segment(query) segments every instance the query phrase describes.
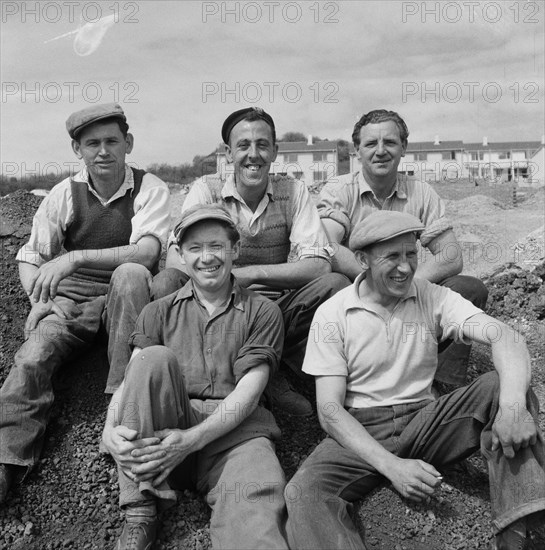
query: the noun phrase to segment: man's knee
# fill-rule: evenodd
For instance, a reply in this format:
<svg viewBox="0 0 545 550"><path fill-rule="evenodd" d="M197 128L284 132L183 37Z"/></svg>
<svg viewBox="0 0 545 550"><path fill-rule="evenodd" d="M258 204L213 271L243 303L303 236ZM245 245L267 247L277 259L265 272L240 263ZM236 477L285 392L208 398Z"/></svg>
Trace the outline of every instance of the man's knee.
<svg viewBox="0 0 545 550"><path fill-rule="evenodd" d="M188 278L182 271L175 268L166 268L155 276L151 284L151 288L150 292L152 300L156 300L168 295L178 290L187 282Z"/></svg>
<svg viewBox="0 0 545 550"><path fill-rule="evenodd" d="M150 271L143 265L136 263L126 263L117 267L112 274L110 285L125 293L129 293L139 288L143 285L148 288L151 283L152 277Z"/></svg>
<svg viewBox="0 0 545 550"><path fill-rule="evenodd" d="M172 368L176 368L177 362L176 356L173 351L165 346L155 345L143 349L132 358L127 367L125 375L125 384L130 384L134 383L139 384L145 387L154 382L160 382Z"/></svg>
<svg viewBox="0 0 545 550"><path fill-rule="evenodd" d="M335 295L339 291L345 288L351 284L350 280L344 274L332 272L321 276L315 280L315 286L324 300Z"/></svg>
<svg viewBox="0 0 545 550"><path fill-rule="evenodd" d="M483 309L485 308L488 296L488 290L481 280L474 277L462 275L455 275L457 276L450 277L441 282L441 285L446 287L460 294L461 296L470 301L477 307Z"/></svg>

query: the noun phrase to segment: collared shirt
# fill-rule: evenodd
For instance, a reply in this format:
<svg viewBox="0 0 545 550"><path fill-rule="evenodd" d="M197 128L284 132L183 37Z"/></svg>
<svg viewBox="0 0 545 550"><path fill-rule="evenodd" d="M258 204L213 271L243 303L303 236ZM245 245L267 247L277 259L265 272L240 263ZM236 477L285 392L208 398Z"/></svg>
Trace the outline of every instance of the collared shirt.
<svg viewBox="0 0 545 550"><path fill-rule="evenodd" d="M144 348L154 345L164 345L176 354L182 371L189 397L201 399L223 399L231 393L240 379L251 369L262 364L268 364L272 372L277 368L283 345L283 320L279 307L268 299L240 286L235 280L229 302L211 315L199 301L191 280L177 292L149 304L144 308L137 321L135 329L129 340L130 346Z"/></svg>
<svg viewBox="0 0 545 550"><path fill-rule="evenodd" d="M330 261L330 249L327 245L327 238L321 225L319 217L306 186L298 180L292 179L295 195L295 209L291 221L291 229L289 238L291 246L290 261L295 261L299 259L320 257ZM228 209L237 226L247 227L249 232L252 236L265 235L270 225L267 214L267 207L271 201L275 200L275 188L270 175L266 192L253 213L237 190L233 174L227 174L221 193L224 206ZM215 202L206 181L206 176L194 182L182 206L182 212L197 204L209 204ZM174 241L172 233L168 243ZM224 200L233 197L232 201Z"/></svg>
<svg viewBox="0 0 545 550"><path fill-rule="evenodd" d="M422 279L414 279L407 295L399 300L391 314L386 317L369 301L360 297L358 290L365 274L360 274L352 285L340 291L317 309L310 329L303 369L306 373L317 376L333 375L346 377L346 389L345 406L359 408L394 405L432 399L431 386L437 366L437 343L448 338L464 342L463 325L470 317L483 312L457 293Z"/></svg>
<svg viewBox="0 0 545 550"><path fill-rule="evenodd" d="M415 180L409 181L399 176L393 189L382 205L360 171L340 176L326 183L321 192L318 207L320 217L333 219L344 227L344 234L341 244L346 244L355 225L373 212L379 210L387 210L405 212L413 215L422 221L426 228L420 238L422 245L427 246L433 239L447 230L452 228L452 224L446 219L444 203L434 190L427 183Z"/></svg>
<svg viewBox="0 0 545 550"><path fill-rule="evenodd" d="M40 266L55 257L61 252L67 228L73 219L73 205L71 193L70 177L54 186L42 202L35 215L29 240L18 252L16 260ZM145 173L140 190L134 201L134 216L131 221L132 229L129 244L136 244L140 238L149 235L156 237L164 248L167 239L170 221L169 212L169 190L164 182L152 174ZM85 182L90 192L97 197L103 205L108 205L134 189L133 171L126 165L124 181L116 193L105 202L89 183L89 176L86 166L74 176L74 180Z"/></svg>

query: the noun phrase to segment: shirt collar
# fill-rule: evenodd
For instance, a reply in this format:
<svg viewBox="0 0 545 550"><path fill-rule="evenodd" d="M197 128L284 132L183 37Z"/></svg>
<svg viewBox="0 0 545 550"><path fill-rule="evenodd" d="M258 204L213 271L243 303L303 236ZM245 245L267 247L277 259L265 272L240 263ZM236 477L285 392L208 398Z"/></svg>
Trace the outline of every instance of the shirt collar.
<svg viewBox="0 0 545 550"><path fill-rule="evenodd" d="M243 200L241 196L236 187L235 179L233 173L231 173L226 176L226 180L221 192L222 198L232 197L242 202ZM274 187L272 181L272 177L269 175L268 183L266 191L266 194L268 194L271 200L274 200Z"/></svg>
<svg viewBox="0 0 545 550"><path fill-rule="evenodd" d="M403 199L407 199L407 181L397 176L395 184L390 196L397 194L398 198ZM357 174L360 196L366 193L371 193L375 196L374 192L366 180L361 169Z"/></svg>
<svg viewBox="0 0 545 550"><path fill-rule="evenodd" d="M365 272L361 272L356 278L350 288L344 308L345 312L347 312L351 309L364 309L373 311L359 295L358 289L360 284L365 277ZM401 301L405 301L416 298L417 293L413 278L407 295L402 298Z"/></svg>
<svg viewBox="0 0 545 550"><path fill-rule="evenodd" d="M231 302L235 308L244 311L243 289L233 275L231 275L231 280L233 284L231 292ZM189 279L187 283L178 291L174 300L173 305L181 301L192 299L197 299L197 297L192 279Z"/></svg>
<svg viewBox="0 0 545 550"><path fill-rule="evenodd" d="M99 199L104 204L108 204L125 195L129 190L132 196L134 188L134 177L133 172L129 165L125 164L125 174L124 181L114 195L106 202L102 199L91 185L89 179L89 173L87 167L85 166L73 177L74 181L86 183L89 191Z"/></svg>

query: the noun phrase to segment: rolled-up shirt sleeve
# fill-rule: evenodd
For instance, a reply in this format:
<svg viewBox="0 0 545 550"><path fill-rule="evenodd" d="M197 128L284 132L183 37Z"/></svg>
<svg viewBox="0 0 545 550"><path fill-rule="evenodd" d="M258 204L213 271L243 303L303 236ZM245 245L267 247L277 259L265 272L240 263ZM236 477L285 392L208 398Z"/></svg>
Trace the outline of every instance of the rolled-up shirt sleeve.
<svg viewBox="0 0 545 550"><path fill-rule="evenodd" d="M129 345L131 349L136 348L144 348L156 345L164 345L162 332L164 325L163 315L158 303L150 303L144 307L136 321L134 330L129 338Z"/></svg>
<svg viewBox="0 0 545 550"><path fill-rule="evenodd" d="M33 219L31 233L28 242L17 252L16 261L33 264L38 267L51 260L61 252L65 237L67 227L73 215L72 200L70 190L70 180L68 179L55 186L41 203Z"/></svg>
<svg viewBox="0 0 545 550"><path fill-rule="evenodd" d="M282 352L284 337L284 327L282 315L278 306L272 302L262 301L253 319L248 337L239 351L233 367L236 383L251 369L266 363L271 367L270 377L277 370Z"/></svg>
<svg viewBox="0 0 545 550"><path fill-rule="evenodd" d="M346 193L346 185L336 180L327 182L321 191L319 201L317 207L320 219L330 219L335 221L343 227L344 231L342 242L347 238L351 228L351 222L348 207L348 197Z"/></svg>
<svg viewBox="0 0 545 550"><path fill-rule="evenodd" d="M293 220L290 235L291 248L289 260L290 262L305 258L314 258L319 257L331 262L331 250L328 244L328 240L319 218L318 212L305 185L298 181L298 186L296 198L294 202Z"/></svg>
<svg viewBox="0 0 545 550"><path fill-rule="evenodd" d="M152 235L160 242L162 250L165 248L168 236L170 224L170 195L168 187L164 182L152 174L145 173L140 191L134 201L134 215L131 221L132 225L132 230L130 238L130 244L136 244L142 237Z"/></svg>
<svg viewBox="0 0 545 550"><path fill-rule="evenodd" d="M424 188L424 196L422 200L423 208L421 216L421 220L424 224L425 228L420 237L421 244L427 247L432 240L446 231L453 228L452 223L447 219L445 211L445 206L443 201L435 191L427 184Z"/></svg>

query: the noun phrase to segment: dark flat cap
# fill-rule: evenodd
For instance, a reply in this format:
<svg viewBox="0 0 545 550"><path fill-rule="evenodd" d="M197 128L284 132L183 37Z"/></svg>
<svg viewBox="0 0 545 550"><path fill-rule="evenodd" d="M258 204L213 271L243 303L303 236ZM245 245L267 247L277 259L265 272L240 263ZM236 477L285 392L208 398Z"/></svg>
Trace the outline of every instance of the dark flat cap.
<svg viewBox="0 0 545 550"><path fill-rule="evenodd" d="M227 210L218 204L198 204L193 206L183 213L177 222L174 228L174 235L178 244L182 241L182 238L188 228L198 222L205 220L215 220L223 222L232 228L238 233L238 231L234 222Z"/></svg>
<svg viewBox="0 0 545 550"><path fill-rule="evenodd" d="M66 121L66 127L69 134L72 139L76 139L83 128L99 120L110 118L117 118L125 122L126 122L126 117L120 105L116 103L109 103L107 104L95 105L71 114Z"/></svg>
<svg viewBox="0 0 545 550"><path fill-rule="evenodd" d="M402 212L381 210L372 213L356 225L349 239L349 248L353 251L362 249L378 242L386 241L401 235L408 233L414 233L419 234L426 228L419 219L409 214Z"/></svg>
<svg viewBox="0 0 545 550"><path fill-rule="evenodd" d="M275 126L272 117L262 109L258 107L249 107L234 112L227 117L222 126L221 135L224 143L228 144L230 134L235 125L242 120L243 120L251 113L255 113L258 119L265 121L271 128L274 136L275 134Z"/></svg>

